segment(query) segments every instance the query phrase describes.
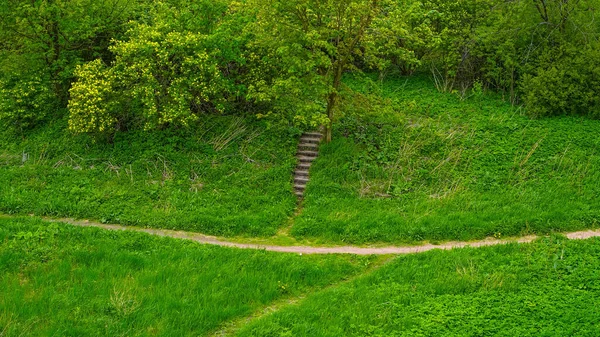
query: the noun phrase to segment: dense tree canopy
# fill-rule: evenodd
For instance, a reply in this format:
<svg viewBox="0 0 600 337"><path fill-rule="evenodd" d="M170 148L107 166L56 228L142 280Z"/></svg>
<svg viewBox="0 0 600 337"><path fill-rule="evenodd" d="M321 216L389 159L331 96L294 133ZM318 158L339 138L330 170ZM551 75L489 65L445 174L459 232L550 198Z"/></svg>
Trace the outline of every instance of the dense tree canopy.
<svg viewBox="0 0 600 337"><path fill-rule="evenodd" d="M276 68L275 75L260 82L259 86L253 88L252 94L256 97L268 97L288 106L284 107L293 111L294 119L313 126L326 125L326 140L331 141L331 124L335 114L342 84L342 77L345 72L359 70L355 63L361 59L372 59L373 55L367 54L368 49L361 48L362 43L372 32L371 26L374 19L383 15L383 0L274 0L268 1L256 0L247 5L256 10L256 20L251 27L256 37L251 43L265 59Z"/></svg>
<svg viewBox="0 0 600 337"><path fill-rule="evenodd" d="M341 78L348 72L378 72L383 76L396 73L406 75L421 72L429 73L438 89L466 97L473 86L500 92L514 104L525 104L531 116L574 114L600 116L600 100L597 94L600 87L599 21L594 18L600 6L599 0L471 0L461 1L439 0L415 1L376 0L273 0L217 1L165 0L161 1L85 0L8 0L0 3L0 122L18 131L35 126L51 118L63 118L61 111L68 111L69 129L76 133L113 134L117 131L189 126L207 113L249 114L282 120L302 128L324 127L328 131L336 117L343 112L339 103L350 95Z"/></svg>

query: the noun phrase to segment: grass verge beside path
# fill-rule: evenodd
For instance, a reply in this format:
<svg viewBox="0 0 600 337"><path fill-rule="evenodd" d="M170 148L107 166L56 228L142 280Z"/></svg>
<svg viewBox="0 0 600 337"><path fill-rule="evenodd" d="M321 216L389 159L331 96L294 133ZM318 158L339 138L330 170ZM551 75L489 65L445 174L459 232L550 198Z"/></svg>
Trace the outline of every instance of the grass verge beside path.
<svg viewBox="0 0 600 337"><path fill-rule="evenodd" d="M532 244L518 244L474 249L468 248L447 252L437 251L402 257L378 270L355 281L310 296L298 306L289 307L251 323L240 331L239 336L449 336L596 336L600 328L600 309L597 304L600 300L600 238L581 241L570 241L558 236L541 239Z"/></svg>
<svg viewBox="0 0 600 337"><path fill-rule="evenodd" d="M367 257L331 256L304 256L253 251L199 245L188 241L154 237L146 234L56 225L31 218L11 219L0 218L0 333L4 336L47 336L51 335L72 336L143 336L147 335L168 336L195 336L209 333L230 320L246 316L275 301L298 296L338 282L367 269L376 260Z"/></svg>
<svg viewBox="0 0 600 337"><path fill-rule="evenodd" d="M84 136L74 136L65 131L66 127L59 121L54 125L31 131L24 138L13 136L0 129L0 211L12 214L86 218L104 222L201 232L214 235L264 237L273 235L293 213L297 201L293 194L291 175L295 163L296 139L292 129L281 127L270 128L250 117L203 116L203 121L185 130L168 130L157 132L120 132L111 144Z"/></svg>
<svg viewBox="0 0 600 337"><path fill-rule="evenodd" d="M305 195L304 208L290 232L296 237L331 242L358 244L372 242L404 243L408 242L458 240L465 241L490 237L521 236L597 228L600 221L600 121L573 117L560 117L535 120L522 115L522 111L504 102L498 96L477 94L462 101L457 95L439 93L428 78L385 80L374 94L376 98L384 97L385 101L371 110L351 111L336 124L333 142L322 146L318 157L311 168L311 177ZM347 82L365 92L370 90L361 79Z"/></svg>
<svg viewBox="0 0 600 337"><path fill-rule="evenodd" d="M310 180L298 216L293 216L298 202L293 193L292 173L296 162L297 130L248 117L204 116L199 124L184 130L165 130L158 132L126 132L117 134L112 144L97 142L87 136L74 136L64 132L64 121L28 132L22 139L0 130L0 212L13 214L79 218L108 223L189 231L244 240L249 238L292 244L291 236L300 242L320 245L413 244L421 242L470 241L491 237L502 238L599 228L600 215L600 121L573 117L531 119L495 95L476 92L463 100L454 94L439 93L426 77L391 78L373 86L363 79L347 79L346 83L365 93L361 98L343 105L345 116L336 122L333 143L321 145L319 156L311 167Z"/></svg>

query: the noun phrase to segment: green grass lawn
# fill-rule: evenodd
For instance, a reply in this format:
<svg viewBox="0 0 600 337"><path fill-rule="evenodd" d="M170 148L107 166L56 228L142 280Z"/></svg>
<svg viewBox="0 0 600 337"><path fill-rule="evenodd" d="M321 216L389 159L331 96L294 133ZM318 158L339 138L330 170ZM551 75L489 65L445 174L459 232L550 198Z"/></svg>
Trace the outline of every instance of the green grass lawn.
<svg viewBox="0 0 600 337"><path fill-rule="evenodd" d="M475 95L462 101L456 94L439 94L428 78L418 78L385 80L375 92L387 100L384 104L361 114L349 114L336 124L333 143L322 145L320 155L312 167L303 210L291 232L295 237L348 243L387 242L409 242L425 240L467 240L495 236L509 236L557 231L567 231L597 226L600 214L600 121L574 117L550 118L535 120L522 115L522 111L502 101L500 97L492 95ZM347 82L365 92L370 92L364 81L352 80Z"/></svg>
<svg viewBox="0 0 600 337"><path fill-rule="evenodd" d="M246 316L276 300L294 297L334 283L364 270L374 259L336 256L303 256L205 246L186 241L158 237L132 232L116 232L48 223L28 218L14 219L0 218L0 336L197 336L209 333L231 319Z"/></svg>
<svg viewBox="0 0 600 337"><path fill-rule="evenodd" d="M499 246L475 249L469 248L450 251L434 251L422 254L402 257L369 275L309 297L299 305L289 307L247 325L239 332L238 336L332 336L558 336L597 336L600 329L600 269L600 240L568 241L559 237L541 239L533 244Z"/></svg>
<svg viewBox="0 0 600 337"><path fill-rule="evenodd" d="M291 173L295 164L296 138L291 129L276 127L269 128L249 118L206 116L205 121L187 130L154 132L118 133L112 145L84 136L74 136L64 132L61 123L29 132L24 139L0 132L0 200L0 211L7 213L78 217L105 222L186 230L221 235L269 236L274 234L293 212L296 202L292 189Z"/></svg>
<svg viewBox="0 0 600 337"><path fill-rule="evenodd" d="M63 122L28 132L23 138L0 132L0 212L86 218L103 222L193 231L217 235L268 238L292 223L291 234L294 238L319 243L402 243L422 241L465 240L573 230L597 227L600 213L600 121L573 117L531 119L496 95L476 94L462 100L455 94L438 92L427 77L393 78L375 83L361 79L346 79L347 84L365 93L364 97L342 107L346 115L336 122L333 143L321 145L320 156L313 165L302 211L292 222L296 202L292 187L292 174L296 161L297 130L247 118L224 116L205 116L203 122L187 130L119 133L112 144L65 133ZM375 105L363 104L371 99Z"/></svg>

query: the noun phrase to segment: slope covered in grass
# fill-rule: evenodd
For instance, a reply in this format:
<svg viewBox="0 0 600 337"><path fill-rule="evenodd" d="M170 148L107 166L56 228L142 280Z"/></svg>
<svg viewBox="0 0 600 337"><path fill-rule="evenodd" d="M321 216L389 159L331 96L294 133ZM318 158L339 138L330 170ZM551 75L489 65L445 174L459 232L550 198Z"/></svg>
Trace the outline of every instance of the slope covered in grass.
<svg viewBox="0 0 600 337"><path fill-rule="evenodd" d="M117 134L113 144L63 132L60 124L30 132L23 138L0 133L0 210L8 213L62 216L89 218L107 222L189 230L222 235L272 235L294 210L296 200L292 193L291 172L294 166L295 138L289 129L281 128L270 128L249 118L206 116L203 122L186 130L153 132L131 132Z"/></svg>
<svg viewBox="0 0 600 337"><path fill-rule="evenodd" d="M239 336L499 336L597 336L600 326L600 309L597 305L600 298L600 240L568 241L559 237L544 238L532 244L520 245L516 244L476 249L469 248L451 251L434 251L418 255L401 257L392 263L365 277L309 297L300 306L292 306L252 323L240 331Z"/></svg>
<svg viewBox="0 0 600 337"><path fill-rule="evenodd" d="M532 119L494 95L474 94L461 101L458 95L439 93L426 77L391 78L379 83L377 88L363 79L348 79L347 83L366 94L363 99L377 102L372 106L359 100L343 106L345 117L336 122L333 143L321 145L319 157L312 166L302 211L290 232L297 238L332 243L411 242L425 240L462 240L574 230L596 227L600 216L600 141L600 121L571 117ZM297 136L294 130L282 127L269 127L250 118L207 116L203 122L187 130L119 133L112 144L64 133L61 123L30 132L23 138L0 133L0 210L7 213L70 216L124 224L180 229L227 236L273 236L293 213L296 201L292 191L292 175Z"/></svg>
<svg viewBox="0 0 600 337"><path fill-rule="evenodd" d="M258 309L276 300L295 296L334 283L366 268L371 259L334 256L304 256L268 253L264 251L250 251L199 245L191 242L157 237L131 232L115 232L53 224L25 218L16 220L0 218L0 335L7 336L192 336L204 335L230 319L246 316Z"/></svg>
<svg viewBox="0 0 600 337"><path fill-rule="evenodd" d="M378 241L393 242L458 239L465 240L487 237L572 230L596 226L600 215L600 139L598 135L600 121L570 117L547 118L536 120L523 116L520 110L502 101L500 97L478 94L461 101L457 95L438 93L428 78L387 79L375 93L387 99L383 104L366 113L350 114L338 122L333 142L322 146L320 155L312 167L303 210L291 233L299 237L321 238L329 241L360 243ZM364 81L353 80L349 84L370 92Z"/></svg>

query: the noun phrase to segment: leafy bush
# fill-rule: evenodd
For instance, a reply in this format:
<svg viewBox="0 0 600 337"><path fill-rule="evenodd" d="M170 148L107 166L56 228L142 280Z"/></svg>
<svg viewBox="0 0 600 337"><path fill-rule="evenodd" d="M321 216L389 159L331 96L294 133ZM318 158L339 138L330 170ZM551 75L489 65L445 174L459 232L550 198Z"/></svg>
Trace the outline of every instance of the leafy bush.
<svg viewBox="0 0 600 337"><path fill-rule="evenodd" d="M1 1L0 6L0 76L13 73L23 82L19 86L26 87L30 79L22 76L23 69L33 73L36 80L40 77L45 80L37 84L46 86L43 90L53 92L55 104L62 108L66 107L70 85L73 78L73 72L78 64L98 58L109 59L108 47L111 40L120 38L126 27L125 23L134 18L140 13L145 11L146 0L120 2L109 0L54 0L50 1ZM13 65L18 64L18 68Z"/></svg>
<svg viewBox="0 0 600 337"><path fill-rule="evenodd" d="M524 77L522 89L529 113L535 116L576 115L588 115L596 118L600 117L600 51L596 48L591 47L583 50L578 50L573 47L565 51L549 52L535 74Z"/></svg>
<svg viewBox="0 0 600 337"><path fill-rule="evenodd" d="M33 127L46 118L53 105L54 96L48 87L47 83L40 77L33 76L25 79L11 80L0 80L0 122L8 128L21 133L27 129Z"/></svg>
<svg viewBox="0 0 600 337"><path fill-rule="evenodd" d="M113 133L117 131L132 128L155 129L167 126L187 126L198 119L199 112L222 111L228 89L219 67L218 55L212 49L207 47L211 42L207 34L179 28L180 23L169 16L170 7L157 6L151 23L133 23L128 31L124 40L115 42L109 49L115 56L115 61L106 68L99 59L77 68L76 75L78 79L71 89L70 114L69 128L75 133Z"/></svg>
<svg viewBox="0 0 600 337"><path fill-rule="evenodd" d="M119 94L114 90L115 82L115 76L113 71L106 69L100 60L97 60L77 68L75 74L79 79L70 90L71 98L69 105L70 116L69 121L69 129L75 133L92 133L97 132L102 133L108 130L113 130L118 123L121 111L110 106L113 97Z"/></svg>

